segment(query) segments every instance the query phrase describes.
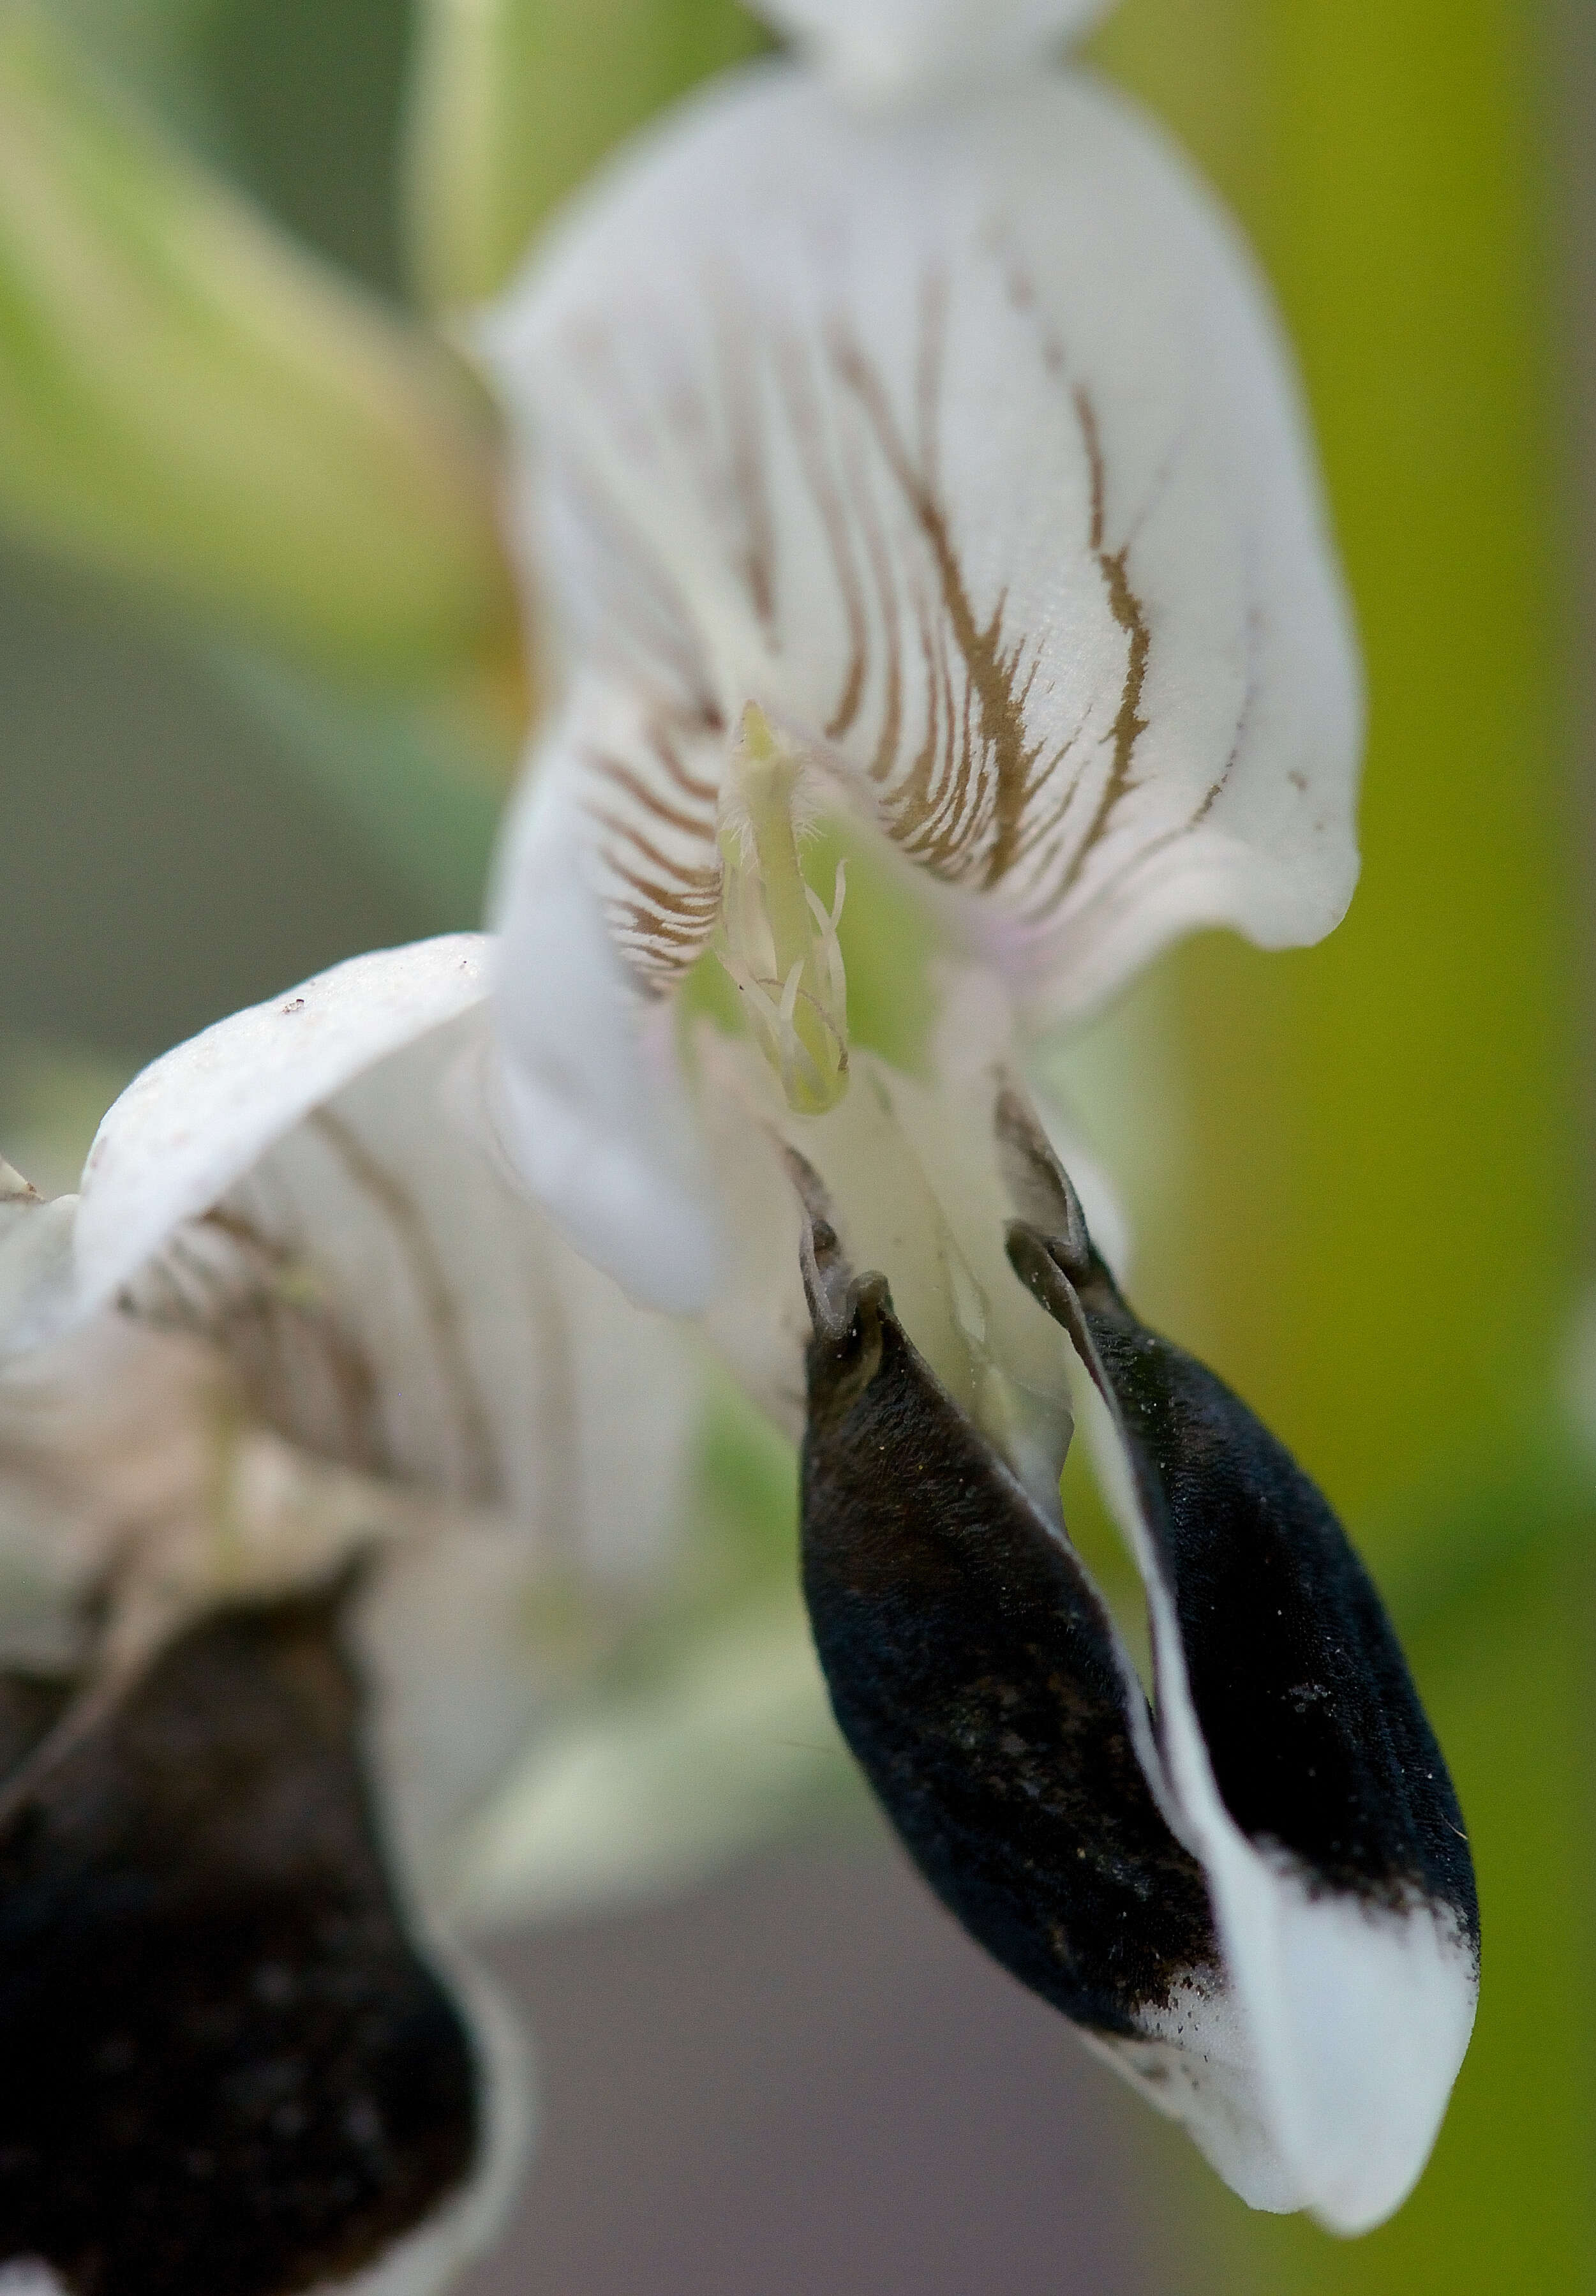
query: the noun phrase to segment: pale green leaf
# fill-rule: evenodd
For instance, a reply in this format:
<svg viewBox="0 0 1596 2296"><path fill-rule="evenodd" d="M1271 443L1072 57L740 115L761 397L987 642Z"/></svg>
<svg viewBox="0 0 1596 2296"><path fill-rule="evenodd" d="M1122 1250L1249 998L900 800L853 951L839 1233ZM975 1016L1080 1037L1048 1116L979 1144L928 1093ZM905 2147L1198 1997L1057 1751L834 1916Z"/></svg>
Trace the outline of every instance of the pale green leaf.
<svg viewBox="0 0 1596 2296"><path fill-rule="evenodd" d="M39 545L337 675L416 686L501 676L508 712L515 714L516 622L495 517L493 456L485 414L443 350L343 283L100 87L59 30L21 0L0 11L0 520Z"/></svg>

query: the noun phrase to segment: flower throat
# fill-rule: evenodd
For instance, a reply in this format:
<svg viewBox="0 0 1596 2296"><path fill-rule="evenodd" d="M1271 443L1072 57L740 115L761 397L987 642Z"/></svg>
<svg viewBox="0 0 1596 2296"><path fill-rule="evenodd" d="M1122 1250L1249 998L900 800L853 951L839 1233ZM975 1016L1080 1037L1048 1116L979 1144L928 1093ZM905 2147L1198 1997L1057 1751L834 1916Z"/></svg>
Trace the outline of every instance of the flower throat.
<svg viewBox="0 0 1596 2296"><path fill-rule="evenodd" d="M720 838L723 864L721 915L715 952L738 988L756 1038L779 1076L788 1103L797 1114L820 1114L836 1105L847 1089L848 1064L846 976L838 931L846 890L844 864L838 866L832 907L829 910L803 877L793 803L802 772L802 758L778 739L762 711L751 702L746 707L733 744Z"/></svg>

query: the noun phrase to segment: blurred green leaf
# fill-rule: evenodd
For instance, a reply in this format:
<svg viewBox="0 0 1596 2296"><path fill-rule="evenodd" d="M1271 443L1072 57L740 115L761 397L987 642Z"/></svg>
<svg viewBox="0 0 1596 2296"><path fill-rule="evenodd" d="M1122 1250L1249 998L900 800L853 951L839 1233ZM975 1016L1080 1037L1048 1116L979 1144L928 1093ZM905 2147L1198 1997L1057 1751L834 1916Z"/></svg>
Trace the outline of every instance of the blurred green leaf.
<svg viewBox="0 0 1596 2296"><path fill-rule="evenodd" d="M521 715L515 611L495 516L493 458L486 414L449 357L303 254L100 87L61 32L24 0L0 6L0 518L34 542L336 676L413 689L462 685L512 723Z"/></svg>
<svg viewBox="0 0 1596 2296"><path fill-rule="evenodd" d="M202 58L206 43L233 0L42 0L49 14L163 123L215 158L225 135L208 88Z"/></svg>
<svg viewBox="0 0 1596 2296"><path fill-rule="evenodd" d="M429 708L400 695L358 693L256 652L215 650L209 659L220 676L282 740L291 762L417 898L429 931L472 930L479 923L499 810L498 795L514 767L514 752L497 723L473 721L458 708Z"/></svg>
<svg viewBox="0 0 1596 2296"><path fill-rule="evenodd" d="M1436 0L1127 0L1099 35L1106 62L1158 104L1240 207L1269 268L1301 358L1367 658L1371 714L1362 822L1364 873L1346 921L1321 948L1275 955L1210 935L1178 951L1171 969L1193 1087L1191 1193L1168 1252L1146 1252L1148 1270L1181 1267L1179 1294L1142 1303L1236 1382L1349 1513L1361 1516L1502 1421L1527 1386L1548 1382L1586 1246L1579 1113L1579 975L1564 568L1560 554L1546 141L1535 12L1496 0L1461 12Z"/></svg>
<svg viewBox="0 0 1596 2296"><path fill-rule="evenodd" d="M1431 2166L1395 2221L1355 2244L1247 2214L1209 2192L1222 2231L1224 2296L1489 2296L1522 2289L1572 2296L1593 2284L1590 1718L1592 1536L1588 1470L1549 1418L1556 1362L1588 1243L1576 873L1589 845L1571 832L1567 587L1558 426L1545 14L1508 0L1127 0L1098 36L1099 57L1160 110L1238 207L1263 252L1301 357L1368 658L1371 704L1362 883L1347 921L1322 949L1271 956L1212 936L1179 951L1166 972L1188 1050L1191 1137L1183 1193L1145 1249L1146 1310L1213 1361L1288 1439L1354 1525L1388 1593L1466 1811L1481 1888L1485 1957L1479 2025Z"/></svg>
<svg viewBox="0 0 1596 2296"><path fill-rule="evenodd" d="M414 275L425 305L445 313L484 301L505 284L542 217L622 137L701 78L768 45L767 36L733 0L422 0L410 119L407 197Z"/></svg>

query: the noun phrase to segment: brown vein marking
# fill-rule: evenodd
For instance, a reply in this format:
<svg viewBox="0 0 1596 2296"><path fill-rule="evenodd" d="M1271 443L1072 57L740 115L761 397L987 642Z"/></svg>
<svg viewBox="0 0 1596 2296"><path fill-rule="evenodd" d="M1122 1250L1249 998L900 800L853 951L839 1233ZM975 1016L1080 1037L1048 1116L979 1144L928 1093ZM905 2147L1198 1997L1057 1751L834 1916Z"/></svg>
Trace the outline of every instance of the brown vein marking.
<svg viewBox="0 0 1596 2296"><path fill-rule="evenodd" d="M697 955L714 921L713 911L698 926L662 920L656 909L641 899L631 903L611 901L607 907L613 928L644 945L638 954L653 961L661 972L672 976L689 960ZM667 962L653 947L654 943L687 952L686 959L673 957Z"/></svg>
<svg viewBox="0 0 1596 2296"><path fill-rule="evenodd" d="M614 873L646 897L654 894L668 914L682 914L698 906L712 905L718 893L721 877L719 860L697 866L675 861L620 817L600 813L593 816L601 826L621 833L672 882L660 883L659 880L641 877L609 849L603 850L602 858Z"/></svg>
<svg viewBox="0 0 1596 2296"><path fill-rule="evenodd" d="M307 1122L328 1146L354 1185L387 1219L410 1269L433 1344L436 1363L454 1412L462 1453L466 1497L489 1502L503 1492L504 1482L493 1434L464 1345L459 1311L429 1228L407 1188L372 1156L350 1126L325 1107L313 1111Z"/></svg>
<svg viewBox="0 0 1596 2296"><path fill-rule="evenodd" d="M757 397L758 379L748 353L733 290L706 282L706 294L717 314L716 339L731 455L729 473L732 498L741 515L744 540L739 568L757 618L765 627L768 642L775 646L774 548L770 506L765 485Z"/></svg>
<svg viewBox="0 0 1596 2296"><path fill-rule="evenodd" d="M662 903L678 904L719 882L718 867L696 867L667 855L634 825L618 815L595 811L593 817L601 827L623 839L659 871L662 879L652 880ZM628 873L627 867L610 849L602 857L615 873L642 889L640 882Z"/></svg>
<svg viewBox="0 0 1596 2296"><path fill-rule="evenodd" d="M1262 614L1256 605L1249 610L1247 623L1248 674L1247 684L1237 716L1232 745L1222 770L1203 798L1186 826L1194 829L1205 820L1229 782L1238 762L1248 732L1257 696L1256 654L1261 637ZM1306 782L1295 771L1287 776L1305 792Z"/></svg>
<svg viewBox="0 0 1596 2296"><path fill-rule="evenodd" d="M645 946L640 953L670 976L697 955L714 924L716 911L712 906L695 914L684 906L668 915L662 913L651 888L635 880L622 878L638 898L631 903L614 898L607 905L611 914Z"/></svg>
<svg viewBox="0 0 1596 2296"><path fill-rule="evenodd" d="M683 763L662 724L651 720L644 734L650 749L683 795L712 808L719 799L717 784L703 782L692 775ZM716 706L709 702L700 709L701 730L711 734L724 731L724 718Z"/></svg>
<svg viewBox="0 0 1596 2296"><path fill-rule="evenodd" d="M1084 388L1077 385L1072 395L1089 461L1091 482L1090 545L1104 582L1109 611L1128 641L1127 661L1118 711L1107 738L1112 744L1112 761L1092 818L1049 905L1063 901L1079 880L1087 861L1112 822L1113 815L1134 785L1132 773L1135 747L1149 721L1140 714L1151 638L1145 609L1130 585L1127 569L1128 544L1111 553L1105 542L1105 473L1100 430L1093 402Z"/></svg>
<svg viewBox="0 0 1596 2296"><path fill-rule="evenodd" d="M929 550L937 574L943 611L976 701L993 782L991 840L979 880L987 890L1001 882L1013 864L1032 771L1043 744L1027 744L1024 707L1017 685L1024 640L1005 650L1001 639L1005 597L1002 595L986 624L978 623L943 506L929 472L915 463L904 441L880 379L841 324L834 324L828 338L836 373L863 406L880 452ZM929 742L900 797L893 801L895 833L906 842L925 828L929 780L924 764L931 748ZM971 825L966 824L917 846L931 866L951 876L967 873L973 839ZM935 291L926 298L920 393L935 399L935 379L924 381L926 363L940 354Z"/></svg>
<svg viewBox="0 0 1596 2296"><path fill-rule="evenodd" d="M892 831L908 854L916 855L922 849L929 809L928 794L936 766L944 719L942 686L939 682L938 647L939 631L933 624L923 598L916 594L914 603L926 674L927 713L924 738L904 786L888 796ZM947 703L947 717L951 722L951 694ZM943 661L941 676L947 674Z"/></svg>
<svg viewBox="0 0 1596 2296"><path fill-rule="evenodd" d="M267 1234L241 1211L230 1206L216 1206L194 1221L192 1229L217 1235L233 1255L225 1267L196 1249L180 1229L150 1275L164 1293L162 1303L128 1302L141 1319L201 1332L224 1351L250 1405L263 1420L301 1446L368 1472L381 1472L386 1464L380 1438L375 1376L366 1357L328 1306L286 1296L286 1279L308 1262L305 1252ZM302 1402L306 1349L311 1345L330 1383L333 1424L307 1425ZM316 1389L315 1403L329 1399L325 1390Z"/></svg>
<svg viewBox="0 0 1596 2296"><path fill-rule="evenodd" d="M896 765L902 735L903 711L902 633L891 554L852 427L841 431L839 451L844 466L845 492L855 505L880 619L887 655L886 687L881 720L869 770L872 781L886 782Z"/></svg>
<svg viewBox="0 0 1596 2296"><path fill-rule="evenodd" d="M819 511L843 603L848 635L849 656L839 699L823 729L828 740L840 740L854 723L861 705L867 668L868 631L863 599L848 534L845 507L825 449L823 423L811 384L802 344L785 332L776 340L773 355L776 373L812 496Z"/></svg>
<svg viewBox="0 0 1596 2296"><path fill-rule="evenodd" d="M1030 858L1062 827L1079 791L1082 778L1077 772L1068 782L1052 810L1042 813L1022 834L1014 857L1017 867ZM1043 771L1035 776L1027 800L1027 812L1078 742L1090 715L1089 708L1078 725L1052 754ZM1048 864L1053 857L1053 849L1050 848Z"/></svg>
<svg viewBox="0 0 1596 2296"><path fill-rule="evenodd" d="M654 854L655 859L676 882L666 884L626 865L610 848L603 849L602 857L607 870L637 898L630 901L610 898L605 902L605 914L618 939L630 944L626 952L639 988L654 996L678 977L700 953L713 927L719 906L721 873L719 860L697 871ZM626 830L633 842L651 850L634 831ZM624 827L600 816L604 826Z"/></svg>
<svg viewBox="0 0 1596 2296"><path fill-rule="evenodd" d="M631 765L610 753L591 749L585 752L589 763L597 774L614 783L652 816L699 840L712 832L712 826L700 816L690 815L665 802Z"/></svg>
<svg viewBox="0 0 1596 2296"><path fill-rule="evenodd" d="M643 814L714 857L702 864L670 852L626 815L596 803L590 808L599 835L603 867L636 898L607 898L605 914L642 990L653 996L675 978L700 952L718 909L721 873L708 809L718 795L714 784L695 779L680 758L662 722L656 720L647 729L648 746L674 786L703 809L692 814L666 801L648 778L624 758L594 749L585 753L592 769L635 802ZM700 722L709 731L704 712Z"/></svg>

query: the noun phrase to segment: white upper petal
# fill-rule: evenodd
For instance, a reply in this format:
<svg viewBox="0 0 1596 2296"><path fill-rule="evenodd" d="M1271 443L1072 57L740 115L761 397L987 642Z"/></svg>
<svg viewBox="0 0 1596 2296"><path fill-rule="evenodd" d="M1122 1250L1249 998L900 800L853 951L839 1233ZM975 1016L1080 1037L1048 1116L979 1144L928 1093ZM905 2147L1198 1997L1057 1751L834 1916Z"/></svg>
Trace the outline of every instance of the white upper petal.
<svg viewBox="0 0 1596 2296"><path fill-rule="evenodd" d="M971 71L996 74L1082 29L1105 12L1111 0L753 0L756 8L773 27L796 37L851 93L867 100L911 93Z"/></svg>
<svg viewBox="0 0 1596 2296"><path fill-rule="evenodd" d="M1356 873L1353 817L1361 718L1357 667L1289 368L1268 304L1228 223L1148 126L1094 83L1050 71L959 104L859 119L801 70L769 66L700 99L613 171L487 325L490 362L528 440L520 539L590 679L608 691L605 782L588 775L604 863L623 867L662 807L680 817L673 865L689 873L697 816L659 753L664 727L689 783L715 786L718 729L752 700L815 760L814 796L872 818L945 888L960 929L1047 1013L1067 1015L1103 996L1162 942L1199 922L1231 922L1268 947L1314 939L1338 920Z"/></svg>

